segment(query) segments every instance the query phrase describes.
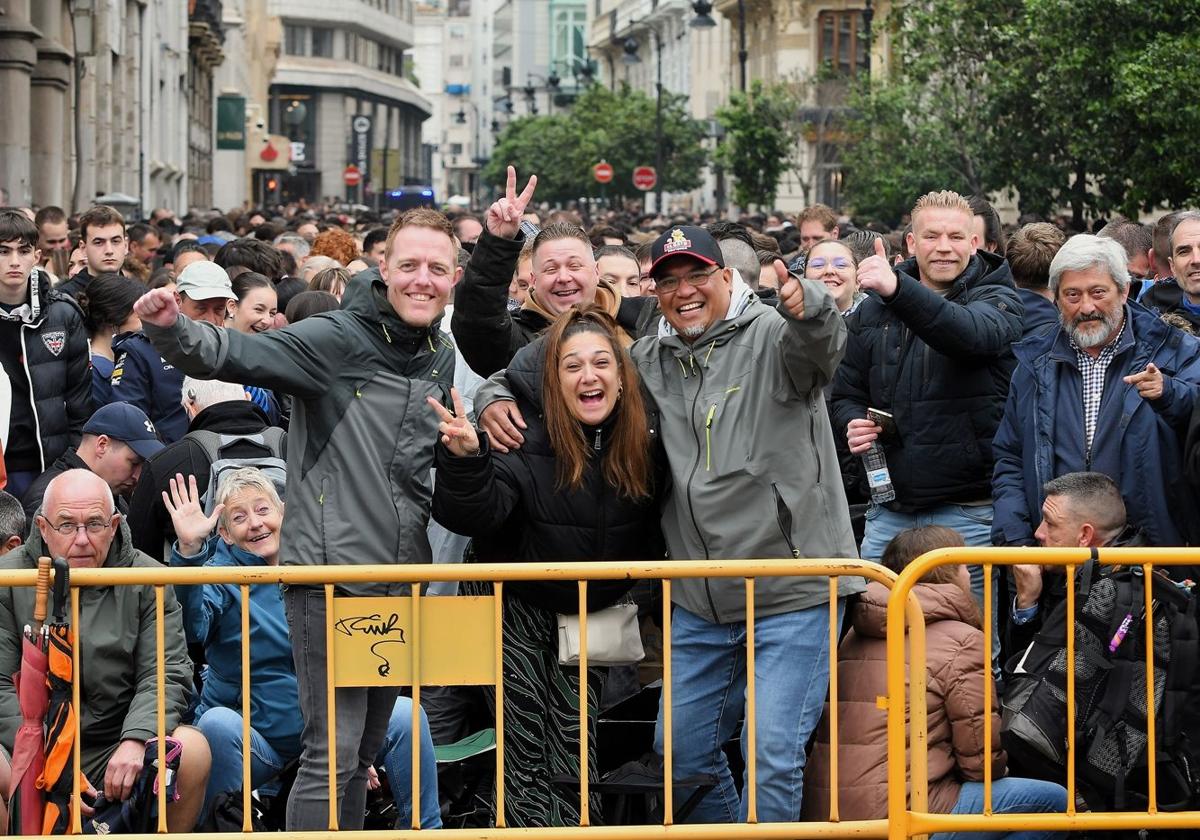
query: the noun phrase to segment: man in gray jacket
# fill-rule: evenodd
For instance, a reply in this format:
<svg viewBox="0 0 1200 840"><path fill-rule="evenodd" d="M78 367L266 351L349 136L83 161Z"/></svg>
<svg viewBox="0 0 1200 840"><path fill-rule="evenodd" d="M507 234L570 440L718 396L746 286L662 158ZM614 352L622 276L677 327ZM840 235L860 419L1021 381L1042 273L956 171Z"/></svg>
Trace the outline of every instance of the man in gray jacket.
<svg viewBox="0 0 1200 840"><path fill-rule="evenodd" d="M454 371L454 349L438 326L452 287L461 277L451 226L441 213L423 209L406 212L389 230L383 277L358 278L347 287L341 310L320 314L286 328L252 336L183 318L172 293L155 289L135 304L145 332L165 358L189 376L281 390L294 398L287 448L286 520L280 550L281 565L351 565L431 562L426 530L432 495L430 475L438 419L425 403L430 395L447 404ZM321 588L291 586L284 594L305 725L301 763L287 809L288 831L328 829L328 718L326 704L325 597ZM336 704L338 789L341 829L362 828L368 769L382 744L399 688L338 688ZM338 586L339 594L364 596L403 594L399 584L364 583Z"/></svg>
<svg viewBox="0 0 1200 840"><path fill-rule="evenodd" d="M656 297L665 320L657 336L640 339L630 350L657 412L672 480L661 520L671 556L676 559L857 558L822 388L832 377L846 342L846 328L829 292L818 282L789 276L780 260L774 264L781 283L779 310L764 304L725 267L717 242L704 229L681 225L658 237L651 252ZM757 817L761 822L799 820L805 745L820 716L829 680L828 581L820 578L786 577L755 580ZM746 820L748 802L740 800L721 746L738 728L746 686L745 588L741 578L683 579L672 587L673 745L675 777L711 772L719 782L692 814L691 821L711 823ZM498 407L485 409L480 421L490 434L506 437ZM845 596L862 590L861 578L839 580L839 616ZM656 744L663 747L661 711Z"/></svg>

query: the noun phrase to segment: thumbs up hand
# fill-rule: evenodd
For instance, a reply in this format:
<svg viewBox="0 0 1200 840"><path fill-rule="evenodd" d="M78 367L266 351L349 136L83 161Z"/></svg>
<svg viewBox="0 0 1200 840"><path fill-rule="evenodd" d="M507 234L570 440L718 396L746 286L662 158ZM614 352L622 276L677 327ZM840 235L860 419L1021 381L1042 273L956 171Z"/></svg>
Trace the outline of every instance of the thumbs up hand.
<svg viewBox="0 0 1200 840"><path fill-rule="evenodd" d="M857 278L860 288L866 291L874 291L885 298L890 298L895 294L898 283L897 277L887 258L885 246L881 237L876 237L874 241L874 254L859 263Z"/></svg>

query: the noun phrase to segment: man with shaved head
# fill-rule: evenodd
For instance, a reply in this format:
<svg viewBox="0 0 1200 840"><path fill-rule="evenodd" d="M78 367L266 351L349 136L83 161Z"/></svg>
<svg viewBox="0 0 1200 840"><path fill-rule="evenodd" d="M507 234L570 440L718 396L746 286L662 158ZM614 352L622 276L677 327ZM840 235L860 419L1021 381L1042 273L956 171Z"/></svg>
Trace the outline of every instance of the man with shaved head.
<svg viewBox="0 0 1200 840"><path fill-rule="evenodd" d="M81 768L92 789L111 803L128 799L145 764L148 741L159 731L156 707L156 619L155 588L146 584L88 588L81 599L79 627L93 631L77 633L80 661L88 664L80 673L82 708L76 710L81 720ZM100 476L79 468L61 473L47 485L28 543L0 557L0 570L33 569L39 556L64 557L73 569L158 568L158 562L134 549L124 518L116 510L111 488ZM178 801L168 805L167 820L170 831L191 831L202 805L210 764L208 744L198 730L178 725L189 701L191 669L187 654L180 607L170 587L164 591L165 729L184 746L177 779ZM31 587L0 588L0 743L10 752L22 717L11 676L20 669L22 628L33 621L34 592ZM82 813L91 814L89 799L86 795Z"/></svg>

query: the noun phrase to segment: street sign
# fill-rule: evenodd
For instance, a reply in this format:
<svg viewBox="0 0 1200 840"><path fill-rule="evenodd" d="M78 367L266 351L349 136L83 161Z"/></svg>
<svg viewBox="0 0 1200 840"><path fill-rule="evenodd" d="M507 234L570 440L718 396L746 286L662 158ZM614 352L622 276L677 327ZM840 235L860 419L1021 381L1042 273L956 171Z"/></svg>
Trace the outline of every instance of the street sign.
<svg viewBox="0 0 1200 840"><path fill-rule="evenodd" d="M657 175L654 167L646 166L638 166L633 171L633 184L635 188L644 191L652 190L656 186L657 180Z"/></svg>
<svg viewBox="0 0 1200 840"><path fill-rule="evenodd" d="M343 179L346 186L350 187L354 187L359 185L361 181L361 173L357 166L351 164L346 167L343 174Z"/></svg>
<svg viewBox="0 0 1200 840"><path fill-rule="evenodd" d="M593 172L594 178L598 183L605 184L609 183L613 180L614 174L614 170L611 164L602 161L593 167Z"/></svg>
<svg viewBox="0 0 1200 840"><path fill-rule="evenodd" d="M359 179L354 185L368 179L371 172L371 153L373 146L372 132L373 128L373 122L371 116L364 114L356 114L351 117L350 121L352 140L347 161L358 169Z"/></svg>

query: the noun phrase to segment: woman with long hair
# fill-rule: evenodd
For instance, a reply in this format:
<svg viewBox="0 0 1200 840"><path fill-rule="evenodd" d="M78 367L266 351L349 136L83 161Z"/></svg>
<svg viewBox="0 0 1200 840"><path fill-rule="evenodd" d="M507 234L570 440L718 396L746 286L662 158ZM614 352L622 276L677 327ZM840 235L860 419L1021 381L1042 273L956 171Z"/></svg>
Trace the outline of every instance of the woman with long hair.
<svg viewBox="0 0 1200 840"><path fill-rule="evenodd" d="M1052 782L1007 776L1007 757L1000 744L999 706L990 677L990 656L985 654L981 614L972 594L966 565L946 565L933 568L912 590L920 603L926 624L928 809L933 813L982 814L984 763L992 764L992 805L995 813L1063 812L1066 805L1066 789ZM850 613L852 627L838 649L838 807L841 820L885 819L887 815L887 712L877 706L877 697L887 695L886 615L890 589L873 581ZM809 820L827 820L830 804L830 732L827 706L805 774L804 815ZM937 548L964 546L964 541L956 531L942 526L928 526L900 532L886 547L880 562L896 573L918 557ZM995 832L961 834L982 840L1051 840L1061 833L1041 831ZM984 692L992 693L991 743L984 743ZM931 840L950 840L959 834L933 834Z"/></svg>
<svg viewBox="0 0 1200 840"><path fill-rule="evenodd" d="M528 427L521 450L501 454L490 449L486 436L472 427L454 391L454 414L430 399L442 420L435 458L437 470L432 515L450 531L473 537L478 555L517 561L638 561L662 556L657 495L654 423L647 410L636 371L619 338L619 327L600 306L586 305L569 309L554 322L544 339L522 349L511 362L506 375ZM559 665L557 615L579 613L578 588L573 580L508 583L503 589L505 766L505 813L512 826L554 826L579 824L578 787L554 785L554 776L579 777L579 685L576 665ZM588 586L588 612L610 607L628 593L633 581L592 581ZM596 778L594 715L589 718L589 777ZM598 682L594 672L587 685L588 710L595 711ZM599 813L594 796L590 805L593 818Z"/></svg>

